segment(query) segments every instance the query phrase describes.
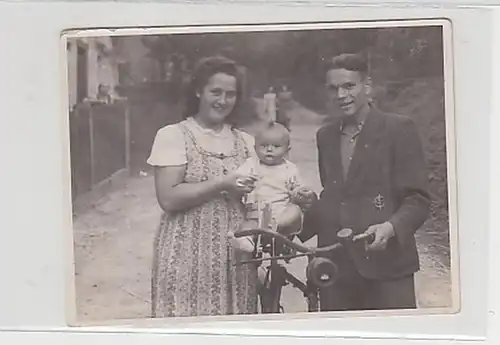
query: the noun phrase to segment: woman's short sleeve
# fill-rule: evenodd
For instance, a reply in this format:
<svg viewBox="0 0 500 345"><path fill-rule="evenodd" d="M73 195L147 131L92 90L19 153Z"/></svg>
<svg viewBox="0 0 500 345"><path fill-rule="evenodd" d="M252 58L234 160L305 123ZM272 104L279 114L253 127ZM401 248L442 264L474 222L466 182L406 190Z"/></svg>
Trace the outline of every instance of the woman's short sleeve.
<svg viewBox="0 0 500 345"><path fill-rule="evenodd" d="M245 132L241 131L240 131L242 139L244 140L246 145L250 152L250 156L252 157L256 157L255 146L255 140L253 136Z"/></svg>
<svg viewBox="0 0 500 345"><path fill-rule="evenodd" d="M149 158L147 160L147 164L154 166L176 166L183 165L187 163L186 151L184 135L179 125L175 124L171 125L168 125L158 130L153 143Z"/></svg>

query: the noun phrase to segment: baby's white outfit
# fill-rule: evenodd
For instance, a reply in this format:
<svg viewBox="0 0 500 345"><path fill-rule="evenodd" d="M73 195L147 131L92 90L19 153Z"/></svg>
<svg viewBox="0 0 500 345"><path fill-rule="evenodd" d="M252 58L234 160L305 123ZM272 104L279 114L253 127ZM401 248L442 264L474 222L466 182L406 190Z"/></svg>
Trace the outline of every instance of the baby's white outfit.
<svg viewBox="0 0 500 345"><path fill-rule="evenodd" d="M291 197L294 190L299 187L303 186L303 182L297 167L293 162L286 160L281 164L272 166L261 163L257 157L252 157L246 160L237 171L245 175L252 174L257 176L255 188L252 192L246 195L246 204L251 204L258 205L262 210L266 203L270 204L273 216L276 220L291 201Z"/></svg>

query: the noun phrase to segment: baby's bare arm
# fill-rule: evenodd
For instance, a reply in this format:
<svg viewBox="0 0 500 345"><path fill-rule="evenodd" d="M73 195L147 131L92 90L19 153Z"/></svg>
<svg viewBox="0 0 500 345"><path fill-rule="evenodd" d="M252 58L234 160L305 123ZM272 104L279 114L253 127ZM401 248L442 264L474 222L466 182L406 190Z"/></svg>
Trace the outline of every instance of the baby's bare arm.
<svg viewBox="0 0 500 345"><path fill-rule="evenodd" d="M314 201L317 200L317 195L305 182L297 169L292 177L291 190L291 202L301 207L303 210L309 208Z"/></svg>

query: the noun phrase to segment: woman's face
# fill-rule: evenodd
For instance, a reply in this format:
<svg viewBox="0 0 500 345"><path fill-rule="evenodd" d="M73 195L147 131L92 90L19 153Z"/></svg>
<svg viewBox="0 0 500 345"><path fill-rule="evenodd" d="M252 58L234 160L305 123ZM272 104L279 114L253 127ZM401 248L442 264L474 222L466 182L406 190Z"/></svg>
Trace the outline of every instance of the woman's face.
<svg viewBox="0 0 500 345"><path fill-rule="evenodd" d="M224 73L218 73L211 76L199 95L200 102L199 107L199 116L205 121L209 123L222 123L231 112L233 110L237 100L237 81L235 77Z"/></svg>

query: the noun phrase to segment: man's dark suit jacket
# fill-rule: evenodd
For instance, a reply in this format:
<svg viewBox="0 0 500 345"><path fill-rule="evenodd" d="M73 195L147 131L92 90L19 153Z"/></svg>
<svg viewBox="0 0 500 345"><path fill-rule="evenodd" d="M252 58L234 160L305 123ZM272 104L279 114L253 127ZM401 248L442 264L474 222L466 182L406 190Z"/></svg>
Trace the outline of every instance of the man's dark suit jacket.
<svg viewBox="0 0 500 345"><path fill-rule="evenodd" d="M354 155L344 182L340 147L340 119L319 129L317 133L317 140L320 178L323 188L319 199L305 215L303 230L299 237L303 242L318 234L318 246L324 246L338 242L337 231L344 228L350 228L357 234L366 231L369 226L389 221L393 224L396 236L390 239L385 250L365 252L363 241L356 242L355 250L349 256L346 250L341 250L334 253L332 258L339 264L342 276L347 279L356 270L364 277L370 279L391 279L411 274L419 270L419 261L414 234L429 216L430 202L425 161L421 142L414 123L409 117L383 113L376 109L372 108L358 137Z"/></svg>

